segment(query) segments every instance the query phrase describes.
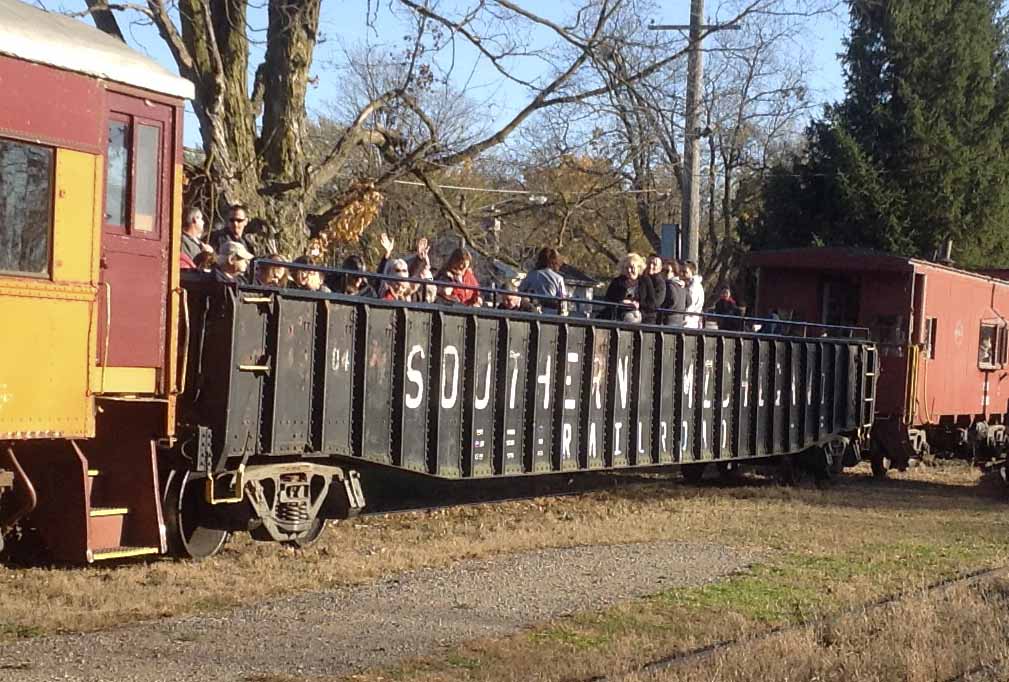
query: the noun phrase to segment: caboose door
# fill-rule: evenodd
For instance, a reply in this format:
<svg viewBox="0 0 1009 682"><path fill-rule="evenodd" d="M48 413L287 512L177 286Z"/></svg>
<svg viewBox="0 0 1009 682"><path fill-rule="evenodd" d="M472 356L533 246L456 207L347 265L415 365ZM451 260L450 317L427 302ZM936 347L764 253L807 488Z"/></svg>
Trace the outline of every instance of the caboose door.
<svg viewBox="0 0 1009 682"><path fill-rule="evenodd" d="M99 328L97 349L99 370L97 390L104 393L154 394L163 391L163 372L165 361L165 333L168 298L170 223L170 179L173 113L171 107L115 93L109 93L105 163L103 223L99 269Z"/></svg>

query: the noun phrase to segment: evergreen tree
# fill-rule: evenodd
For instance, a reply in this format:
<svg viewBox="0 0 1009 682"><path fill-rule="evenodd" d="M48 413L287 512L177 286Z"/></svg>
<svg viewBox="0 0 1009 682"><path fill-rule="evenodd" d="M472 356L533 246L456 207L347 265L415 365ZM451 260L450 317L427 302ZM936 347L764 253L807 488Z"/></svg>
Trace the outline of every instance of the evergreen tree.
<svg viewBox="0 0 1009 682"><path fill-rule="evenodd" d="M930 257L948 237L954 239L956 260L968 266L1009 261L1009 154L1007 150L1007 72L998 0L850 0L850 31L845 54L846 96L806 129L806 151L789 166L771 172L763 190L764 211L740 230L752 248L824 244L869 247L907 255Z"/></svg>

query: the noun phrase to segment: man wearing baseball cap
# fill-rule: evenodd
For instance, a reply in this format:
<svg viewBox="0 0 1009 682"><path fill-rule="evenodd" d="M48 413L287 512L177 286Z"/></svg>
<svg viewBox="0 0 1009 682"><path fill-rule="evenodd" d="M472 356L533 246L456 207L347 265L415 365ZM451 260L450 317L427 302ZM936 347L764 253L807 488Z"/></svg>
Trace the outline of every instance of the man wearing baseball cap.
<svg viewBox="0 0 1009 682"><path fill-rule="evenodd" d="M225 241L221 245L215 270L215 277L218 282L233 283L243 281L250 262L255 257L241 242L233 241Z"/></svg>

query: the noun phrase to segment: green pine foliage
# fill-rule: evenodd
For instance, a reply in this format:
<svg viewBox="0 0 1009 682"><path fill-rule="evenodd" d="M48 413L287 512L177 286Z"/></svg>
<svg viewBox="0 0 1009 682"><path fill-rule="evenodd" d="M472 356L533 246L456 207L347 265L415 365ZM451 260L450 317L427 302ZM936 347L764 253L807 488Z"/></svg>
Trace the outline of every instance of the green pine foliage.
<svg viewBox="0 0 1009 682"><path fill-rule="evenodd" d="M769 173L763 187L763 209L740 225L742 237L752 249L815 245L841 245L872 248L905 255L931 257L948 237L954 240L954 256L960 264L973 266L1009 263L1009 120L1009 78L999 0L850 0L850 32L844 56L847 95L843 101L826 108L822 117L807 128L804 152Z"/></svg>

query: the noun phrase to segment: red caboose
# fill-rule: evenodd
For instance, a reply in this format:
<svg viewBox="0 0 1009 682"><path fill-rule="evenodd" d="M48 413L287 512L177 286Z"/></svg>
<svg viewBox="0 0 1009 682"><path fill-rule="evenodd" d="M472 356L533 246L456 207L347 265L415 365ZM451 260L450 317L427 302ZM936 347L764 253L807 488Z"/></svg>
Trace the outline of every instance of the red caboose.
<svg viewBox="0 0 1009 682"><path fill-rule="evenodd" d="M875 473L882 474L888 465L903 468L911 456L923 456L934 450L989 455L1001 450L1006 441L1005 427L1009 410L1009 320L1009 281L932 262L857 249L827 247L757 252L747 257L757 280L755 307L762 318L776 311L781 317L867 327L879 349L881 372L878 383L872 459Z"/></svg>

